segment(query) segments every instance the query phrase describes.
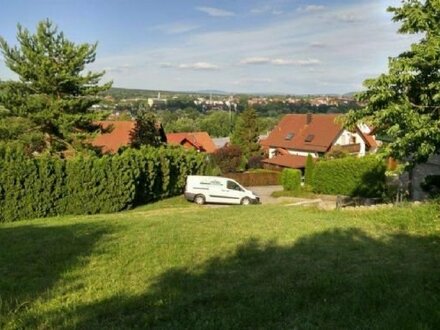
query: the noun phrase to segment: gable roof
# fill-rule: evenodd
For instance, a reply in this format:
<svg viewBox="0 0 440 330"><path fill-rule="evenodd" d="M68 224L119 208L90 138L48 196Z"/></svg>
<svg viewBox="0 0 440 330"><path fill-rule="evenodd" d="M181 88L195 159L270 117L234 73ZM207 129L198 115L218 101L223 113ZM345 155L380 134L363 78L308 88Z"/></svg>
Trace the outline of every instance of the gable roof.
<svg viewBox="0 0 440 330"><path fill-rule="evenodd" d="M184 132L180 133L170 133L166 134L167 140L169 144L184 145L189 145L200 151L204 151L210 153L214 152L216 150L216 146L207 132Z"/></svg>
<svg viewBox="0 0 440 330"><path fill-rule="evenodd" d="M307 159L307 157L303 156L294 155L286 154L282 154L269 159L265 159L261 162L268 164L284 167L293 168L305 168Z"/></svg>
<svg viewBox="0 0 440 330"><path fill-rule="evenodd" d="M292 149L317 152L325 152L329 149L343 131L343 127L334 120L340 115L336 114L290 114L284 116L275 128L271 132L267 138L261 142L263 146L270 147L279 147L287 149ZM308 123L308 118L311 121Z"/></svg>
<svg viewBox="0 0 440 330"><path fill-rule="evenodd" d="M376 150L378 147L379 146L374 136L370 134L365 133L361 131L359 131L360 136L363 138L368 147L372 150Z"/></svg>
<svg viewBox="0 0 440 330"><path fill-rule="evenodd" d="M120 147L127 146L130 142L130 134L131 130L135 127L135 121L99 121L95 123L99 125L104 129L109 131L95 137L92 143L93 146L100 147L104 153L110 152L111 153L116 153Z"/></svg>
<svg viewBox="0 0 440 330"><path fill-rule="evenodd" d="M96 147L100 147L104 153L116 153L120 147L129 145L131 141L130 137L130 133L135 126L135 121L99 121L95 123L99 125L104 129L109 131L96 136L91 143ZM187 132L183 133L172 133L166 134L168 144L182 145L184 146L188 145L200 151L204 151L210 153L215 151L216 147L207 132Z"/></svg>

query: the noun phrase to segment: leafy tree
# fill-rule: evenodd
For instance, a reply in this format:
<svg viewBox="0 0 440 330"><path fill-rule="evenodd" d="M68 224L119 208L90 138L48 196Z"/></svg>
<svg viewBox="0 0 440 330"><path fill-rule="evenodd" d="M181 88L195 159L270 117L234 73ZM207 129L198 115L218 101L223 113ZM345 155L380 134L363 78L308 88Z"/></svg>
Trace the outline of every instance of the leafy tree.
<svg viewBox="0 0 440 330"><path fill-rule="evenodd" d="M202 131L206 131L210 136L215 137L222 137L229 136L230 132L230 116L228 112L222 111L214 111L207 115L202 117L198 121L198 125Z"/></svg>
<svg viewBox="0 0 440 330"><path fill-rule="evenodd" d="M183 117L179 117L176 121L172 122L168 122L165 127L166 131L169 132L192 132L199 131L199 128L196 120L189 118Z"/></svg>
<svg viewBox="0 0 440 330"><path fill-rule="evenodd" d="M410 165L426 161L430 155L440 152L440 2L436 0L402 0L402 7L389 7L388 11L393 13L393 20L402 23L399 32L405 34L416 34L421 37L419 42L412 44L410 49L396 57L390 58L388 72L381 75L375 79L369 79L364 82L367 90L358 95L359 100L367 104L362 110L350 112L346 122L347 126L352 126L359 121L367 122L374 126L378 135L385 135L390 142L385 146L384 152L398 160L405 161Z"/></svg>
<svg viewBox="0 0 440 330"><path fill-rule="evenodd" d="M95 128L91 124L93 119L98 119L96 114L89 111L91 106L100 102L99 92L107 90L111 86L111 82L101 86L97 85L105 72L83 72L87 64L94 62L96 54L97 44L76 44L66 39L63 33L58 31L51 21L47 20L38 23L35 34L31 34L27 29L18 24L17 36L18 46L10 47L4 38L0 38L0 49L5 60L6 66L18 75L19 80L4 82L1 86L0 101L9 111L9 116L24 118L30 121L35 129L44 134L45 148L51 151L63 150L68 148L75 149L81 148L88 133Z"/></svg>
<svg viewBox="0 0 440 330"><path fill-rule="evenodd" d="M260 150L260 146L258 142L259 134L257 113L253 108L248 107L238 118L231 137L231 144L241 147L243 154L246 158L259 154Z"/></svg>
<svg viewBox="0 0 440 330"><path fill-rule="evenodd" d="M149 111L139 111L136 119L135 126L130 133L131 146L135 148L139 148L143 145L158 146L166 144L166 136L162 126L153 112Z"/></svg>
<svg viewBox="0 0 440 330"><path fill-rule="evenodd" d="M236 172L240 168L242 161L242 152L240 148L236 146L227 146L218 149L211 155L215 163L220 169L224 173L229 173Z"/></svg>

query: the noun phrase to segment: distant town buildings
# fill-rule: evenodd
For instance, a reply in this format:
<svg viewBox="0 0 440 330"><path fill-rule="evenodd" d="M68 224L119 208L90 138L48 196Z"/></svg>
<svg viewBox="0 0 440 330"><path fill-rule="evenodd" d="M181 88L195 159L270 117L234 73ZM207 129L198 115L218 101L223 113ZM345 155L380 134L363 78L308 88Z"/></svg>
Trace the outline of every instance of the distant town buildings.
<svg viewBox="0 0 440 330"><path fill-rule="evenodd" d="M148 97L147 102L150 108L157 107L162 107L166 106L167 103L167 99L162 99L159 91L158 94L157 98L149 98Z"/></svg>

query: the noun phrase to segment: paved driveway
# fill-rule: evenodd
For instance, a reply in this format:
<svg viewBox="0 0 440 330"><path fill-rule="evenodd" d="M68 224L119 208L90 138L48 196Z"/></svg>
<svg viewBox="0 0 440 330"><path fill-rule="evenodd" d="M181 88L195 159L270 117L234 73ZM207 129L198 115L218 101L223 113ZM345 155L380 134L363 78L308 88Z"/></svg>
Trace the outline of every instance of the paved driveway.
<svg viewBox="0 0 440 330"><path fill-rule="evenodd" d="M287 200L293 199L289 197L285 197L275 198L271 196L272 192L276 191L280 191L283 190L283 189L281 185L275 185L273 186L256 186L246 187L247 189L252 191L261 198L260 199L260 200L262 204L274 204L279 203L281 202L287 198Z"/></svg>

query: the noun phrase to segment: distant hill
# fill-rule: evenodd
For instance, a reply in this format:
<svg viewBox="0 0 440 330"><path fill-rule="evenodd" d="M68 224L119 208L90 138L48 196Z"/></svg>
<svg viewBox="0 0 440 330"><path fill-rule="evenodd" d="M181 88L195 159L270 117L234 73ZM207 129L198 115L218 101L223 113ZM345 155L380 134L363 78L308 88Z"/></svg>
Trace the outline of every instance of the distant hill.
<svg viewBox="0 0 440 330"><path fill-rule="evenodd" d="M162 98L168 98L181 95L181 96L196 95L204 96L208 95L225 96L233 94L237 96L239 95L244 96L276 97L282 97L290 95L300 97L312 97L325 96L336 97L341 96L353 98L358 91L346 93L342 95L334 94L292 94L271 92L263 93L233 93L225 91L212 89L193 91L176 91L158 90L136 89L114 87L102 94L104 95L109 95L118 99L139 98L147 98L156 97L160 91Z"/></svg>
<svg viewBox="0 0 440 330"><path fill-rule="evenodd" d="M342 96L347 97L354 98L354 96L358 93L360 92L358 91L354 92L351 92L343 94Z"/></svg>
<svg viewBox="0 0 440 330"><path fill-rule="evenodd" d="M231 93L219 90L199 90L192 93L201 94L205 94L222 95L230 95Z"/></svg>

